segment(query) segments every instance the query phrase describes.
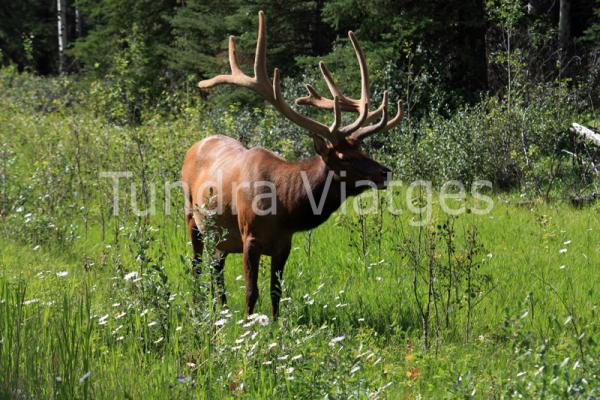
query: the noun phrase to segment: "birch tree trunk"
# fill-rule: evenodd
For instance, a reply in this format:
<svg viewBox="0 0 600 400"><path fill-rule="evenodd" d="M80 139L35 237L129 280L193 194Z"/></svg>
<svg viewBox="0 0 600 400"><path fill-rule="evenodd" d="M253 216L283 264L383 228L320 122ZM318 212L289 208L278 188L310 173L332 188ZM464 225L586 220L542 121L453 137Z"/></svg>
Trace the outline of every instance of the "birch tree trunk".
<svg viewBox="0 0 600 400"><path fill-rule="evenodd" d="M57 17L58 39L59 65L59 73L63 75L66 71L66 61L64 51L67 45L67 30L66 7L66 0L57 0Z"/></svg>

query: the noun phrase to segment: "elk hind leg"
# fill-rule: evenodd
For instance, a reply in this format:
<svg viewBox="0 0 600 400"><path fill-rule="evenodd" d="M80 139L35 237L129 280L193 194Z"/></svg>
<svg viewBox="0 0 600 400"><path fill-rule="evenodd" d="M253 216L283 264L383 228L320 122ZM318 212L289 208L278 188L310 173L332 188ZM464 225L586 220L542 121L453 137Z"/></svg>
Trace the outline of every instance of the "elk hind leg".
<svg viewBox="0 0 600 400"><path fill-rule="evenodd" d="M259 297L258 284L258 279L260 256L261 255L259 246L256 240L252 237L248 237L244 239L243 250L243 261L244 275L246 286L246 314L249 315L253 314L255 305Z"/></svg>
<svg viewBox="0 0 600 400"><path fill-rule="evenodd" d="M186 215L186 220L188 228L188 231L192 245L193 251L192 266L194 277L200 274L201 270L201 261L203 249L203 238L201 233L192 215Z"/></svg>
<svg viewBox="0 0 600 400"><path fill-rule="evenodd" d="M284 246L275 254L271 258L271 275L270 288L272 311L273 319L277 319L279 314L279 305L282 292L280 281L282 277L284 267L290 253L291 243Z"/></svg>

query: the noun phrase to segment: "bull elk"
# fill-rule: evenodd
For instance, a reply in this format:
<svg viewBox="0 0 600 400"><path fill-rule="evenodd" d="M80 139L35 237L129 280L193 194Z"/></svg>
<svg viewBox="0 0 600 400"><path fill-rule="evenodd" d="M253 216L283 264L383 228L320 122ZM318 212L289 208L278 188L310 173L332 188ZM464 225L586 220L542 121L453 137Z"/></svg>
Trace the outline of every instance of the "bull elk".
<svg viewBox="0 0 600 400"><path fill-rule="evenodd" d="M402 118L400 102L395 117L388 119L388 93L384 91L382 104L375 111L369 111L369 83L365 57L353 32L348 33L358 61L361 79L361 92L359 100L347 97L341 93L324 63L320 61L320 69L331 94L331 99L320 95L311 85L306 85L308 96L296 99L296 103L333 111L333 122L329 127L295 111L282 96L280 85L280 71L276 67L271 81L266 68L266 39L264 14L261 10L258 14L258 36L254 65L254 78L242 72L237 59L234 37L230 36L228 53L231 74L216 76L198 83L199 88L204 89L223 84L231 84L251 89L260 95L293 123L304 129L313 140L316 156L299 162L290 162L263 148L247 148L234 139L220 135L210 136L194 144L187 152L182 169L182 179L185 200L186 220L193 248L195 265L199 262L203 248L203 227L207 217L203 207L214 201L219 204L212 216L215 226L226 235L217 244L215 271L219 303L226 303L223 273L225 258L229 253L243 253L243 268L246 287L246 314L252 314L259 294L257 285L260 255L271 256L271 277L270 286L273 318L277 318L281 293L280 279L291 248L292 237L295 232L309 230L323 223L340 206L347 196L355 196L370 187L385 189L391 176L391 171L368 156L360 147L362 140L377 132L389 130L399 124ZM359 115L349 125L342 125L341 111L353 112ZM268 186L276 188L272 197L265 196ZM321 206L315 208L316 198ZM359 184L367 180L371 185Z"/></svg>

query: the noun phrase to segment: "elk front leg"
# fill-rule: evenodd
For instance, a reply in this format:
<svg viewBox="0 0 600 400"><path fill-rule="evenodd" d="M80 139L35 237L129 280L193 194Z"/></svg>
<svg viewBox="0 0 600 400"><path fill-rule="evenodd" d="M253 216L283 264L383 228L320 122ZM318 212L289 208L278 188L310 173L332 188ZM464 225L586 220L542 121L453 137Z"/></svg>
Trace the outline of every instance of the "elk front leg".
<svg viewBox="0 0 600 400"><path fill-rule="evenodd" d="M251 236L245 237L243 248L243 260L244 274L246 286L246 312L248 316L253 314L255 305L259 295L257 283L258 279L260 256L260 250L258 242Z"/></svg>
<svg viewBox="0 0 600 400"><path fill-rule="evenodd" d="M291 243L286 243L277 253L272 256L271 261L271 274L270 289L272 308L272 315L274 320L278 318L279 312L279 305L282 291L280 282L283 273L284 267L290 253Z"/></svg>

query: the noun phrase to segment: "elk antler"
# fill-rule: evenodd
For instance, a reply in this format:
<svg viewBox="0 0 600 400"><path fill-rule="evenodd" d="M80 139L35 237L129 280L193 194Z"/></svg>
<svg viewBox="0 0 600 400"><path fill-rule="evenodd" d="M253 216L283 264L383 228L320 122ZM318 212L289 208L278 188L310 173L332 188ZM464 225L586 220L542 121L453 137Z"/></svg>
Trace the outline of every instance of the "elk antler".
<svg viewBox="0 0 600 400"><path fill-rule="evenodd" d="M330 72L322 60L319 64L320 70L332 96L339 97L340 106L343 111L349 111L359 113L359 117L357 121L362 119L360 115L363 111L363 107L368 108L369 97L368 88L368 72L365 60L364 54L353 32L349 30L348 35L356 54L358 61L361 74L361 98L357 100L347 97L341 93L334 81ZM350 136L355 140L360 140L376 132L389 130L396 126L401 122L403 115L400 100L397 104L397 113L388 123L387 108L388 94L385 90L382 102L379 108L373 111L368 111L367 116L358 127L352 126ZM323 109L332 109L334 104L333 100L324 97L311 85L307 84L306 87L309 96L301 97L295 100L297 105L311 105ZM378 118L380 118L378 123L370 124Z"/></svg>
<svg viewBox="0 0 600 400"><path fill-rule="evenodd" d="M198 83L198 88L208 88L222 84L231 84L248 88L253 90L259 94L285 116L295 124L307 130L309 134L318 136L334 144L340 143L343 139L349 136L356 141L378 131L390 129L400 122L402 115L399 103L397 115L387 123L387 91L382 104L377 110L369 113L368 108L369 97L368 74L364 55L353 33L348 32L358 60L361 76L361 98L356 100L345 97L338 89L324 63L320 63L321 71L334 99L323 98L312 86L307 85L309 96L295 100L297 104L310 104L323 109L331 109L334 113L334 121L329 127L297 112L286 102L281 93L279 68L275 68L272 82L268 76L266 65L266 38L264 13L259 11L258 37L255 56L254 69L254 77L247 76L238 65L234 36L229 37L229 59L231 74L227 75L220 75ZM341 126L341 110L357 112L358 116L354 122L346 126ZM367 125L368 122L380 116L382 117L378 123Z"/></svg>

